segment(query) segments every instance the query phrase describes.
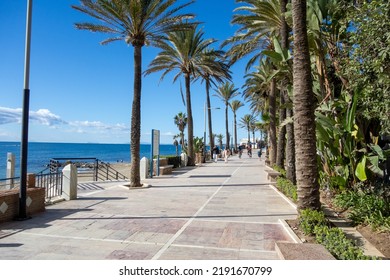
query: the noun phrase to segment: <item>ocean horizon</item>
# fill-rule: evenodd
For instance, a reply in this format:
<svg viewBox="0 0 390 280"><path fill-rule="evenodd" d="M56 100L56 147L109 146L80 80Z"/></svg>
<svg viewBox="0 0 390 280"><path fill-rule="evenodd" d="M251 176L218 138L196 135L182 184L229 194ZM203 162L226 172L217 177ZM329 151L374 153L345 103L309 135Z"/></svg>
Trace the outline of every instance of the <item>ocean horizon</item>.
<svg viewBox="0 0 390 280"><path fill-rule="evenodd" d="M65 143L43 142L29 142L28 151L28 173L37 173L45 169L52 158L96 158L102 161L110 163L120 162L129 163L131 162L130 150L130 144L116 144L94 143ZM0 142L0 179L6 177L7 153L13 153L15 156L15 177L18 177L20 173L20 142ZM160 155L176 155L176 147L172 144L160 144ZM145 157L150 158L151 145L149 144L142 143L140 149L140 158ZM181 150L179 145L179 153L180 155Z"/></svg>

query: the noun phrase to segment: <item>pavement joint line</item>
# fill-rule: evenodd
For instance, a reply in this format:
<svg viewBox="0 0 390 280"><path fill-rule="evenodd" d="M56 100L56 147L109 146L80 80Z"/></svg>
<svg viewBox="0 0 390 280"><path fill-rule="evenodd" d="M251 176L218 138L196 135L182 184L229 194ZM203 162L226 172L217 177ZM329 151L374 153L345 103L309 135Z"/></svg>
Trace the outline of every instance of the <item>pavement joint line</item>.
<svg viewBox="0 0 390 280"><path fill-rule="evenodd" d="M271 185L269 185L270 187L271 188L276 191L279 195L280 196L292 207L295 209L297 209L297 205L295 204L282 193L275 187Z"/></svg>
<svg viewBox="0 0 390 280"><path fill-rule="evenodd" d="M240 164L231 175L231 177L228 177L221 185L213 194L198 210L182 227L181 229L177 231L173 237L152 257L152 260L156 260L160 258L162 255L172 244L184 231L195 219L199 214L218 193L223 187L237 171L241 168L243 164Z"/></svg>
<svg viewBox="0 0 390 280"><path fill-rule="evenodd" d="M175 247L189 248L204 249L209 249L223 251L245 252L255 252L272 253L276 253L276 251L268 250L258 250L254 249L236 248L227 248L208 246L195 245L179 244L173 244L170 246Z"/></svg>
<svg viewBox="0 0 390 280"><path fill-rule="evenodd" d="M155 245L162 246L165 244L163 243L142 241L133 241L114 239L110 239L94 238L86 237L68 236L56 235L27 232L19 232L22 234L26 235L41 236L41 237L58 238L64 239L79 240L95 241L104 242L114 243L129 244L150 245Z"/></svg>
<svg viewBox="0 0 390 280"><path fill-rule="evenodd" d="M203 218L196 218L197 221L211 222L216 223L233 223L250 224L257 224L261 225L262 224L267 224L278 225L281 223L277 222L260 222L248 221L244 221L226 220L218 220Z"/></svg>

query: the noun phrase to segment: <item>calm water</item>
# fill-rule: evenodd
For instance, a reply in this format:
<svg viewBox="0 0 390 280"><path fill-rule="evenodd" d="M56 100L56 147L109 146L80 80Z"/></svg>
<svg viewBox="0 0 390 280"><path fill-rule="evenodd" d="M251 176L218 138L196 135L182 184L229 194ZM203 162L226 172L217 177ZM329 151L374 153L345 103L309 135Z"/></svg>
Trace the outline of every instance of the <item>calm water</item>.
<svg viewBox="0 0 390 280"><path fill-rule="evenodd" d="M49 162L51 158L74 158L89 157L96 158L105 162L109 162L111 163L121 161L126 162L130 162L130 144L90 144L68 143L43 143L34 142L29 143L28 154L28 172L35 173L43 170ZM6 176L7 153L10 152L14 154L16 159L16 167L15 172L17 177L19 173L20 165L20 142L0 142L0 178L5 178ZM176 149L174 145L160 145L160 155L176 155ZM150 144L141 144L140 155L141 157L150 157Z"/></svg>

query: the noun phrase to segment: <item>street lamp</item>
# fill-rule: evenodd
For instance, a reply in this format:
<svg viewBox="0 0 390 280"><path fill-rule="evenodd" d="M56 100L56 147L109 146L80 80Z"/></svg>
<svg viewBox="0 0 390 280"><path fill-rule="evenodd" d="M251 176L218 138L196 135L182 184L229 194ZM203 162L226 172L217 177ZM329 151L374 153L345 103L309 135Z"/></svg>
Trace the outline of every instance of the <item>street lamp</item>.
<svg viewBox="0 0 390 280"><path fill-rule="evenodd" d="M27 7L26 31L25 54L24 84L23 101L22 126L21 136L20 169L20 179L19 202L19 212L18 219L23 220L28 219L27 214L26 208L27 190L27 168L28 146L28 137L29 115L29 106L30 92L29 88L30 68L30 56L31 34L32 1L33 0L28 0Z"/></svg>
<svg viewBox="0 0 390 280"><path fill-rule="evenodd" d="M207 121L206 109L210 110L213 109L220 109L220 107L208 107L207 109L206 105L206 101L204 104L204 142L203 140L204 144L204 150L203 148L204 156L205 160L206 158L206 119ZM212 149L212 147L209 148Z"/></svg>

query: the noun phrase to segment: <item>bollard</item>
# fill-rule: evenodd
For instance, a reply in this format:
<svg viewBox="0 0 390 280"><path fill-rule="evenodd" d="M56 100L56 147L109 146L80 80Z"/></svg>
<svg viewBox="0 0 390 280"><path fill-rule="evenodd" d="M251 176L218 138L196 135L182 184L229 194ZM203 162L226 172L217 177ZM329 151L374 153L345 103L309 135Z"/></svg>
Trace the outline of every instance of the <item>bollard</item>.
<svg viewBox="0 0 390 280"><path fill-rule="evenodd" d="M77 199L77 167L73 164L69 164L64 167L62 172L63 174L63 186L62 197L66 200L72 200Z"/></svg>
<svg viewBox="0 0 390 280"><path fill-rule="evenodd" d="M145 157L143 157L140 162L140 174L141 180L143 180L147 178L149 178L149 159Z"/></svg>
<svg viewBox="0 0 390 280"><path fill-rule="evenodd" d="M181 162L181 167L183 167L187 166L188 162L188 158L187 154L183 153L181 153L180 157L181 159L180 164Z"/></svg>
<svg viewBox="0 0 390 280"><path fill-rule="evenodd" d="M12 153L7 153L7 161L6 174L6 178L14 178L15 176L15 155ZM9 179L11 180L7 180L6 187L6 189L13 189L14 187L14 179Z"/></svg>

